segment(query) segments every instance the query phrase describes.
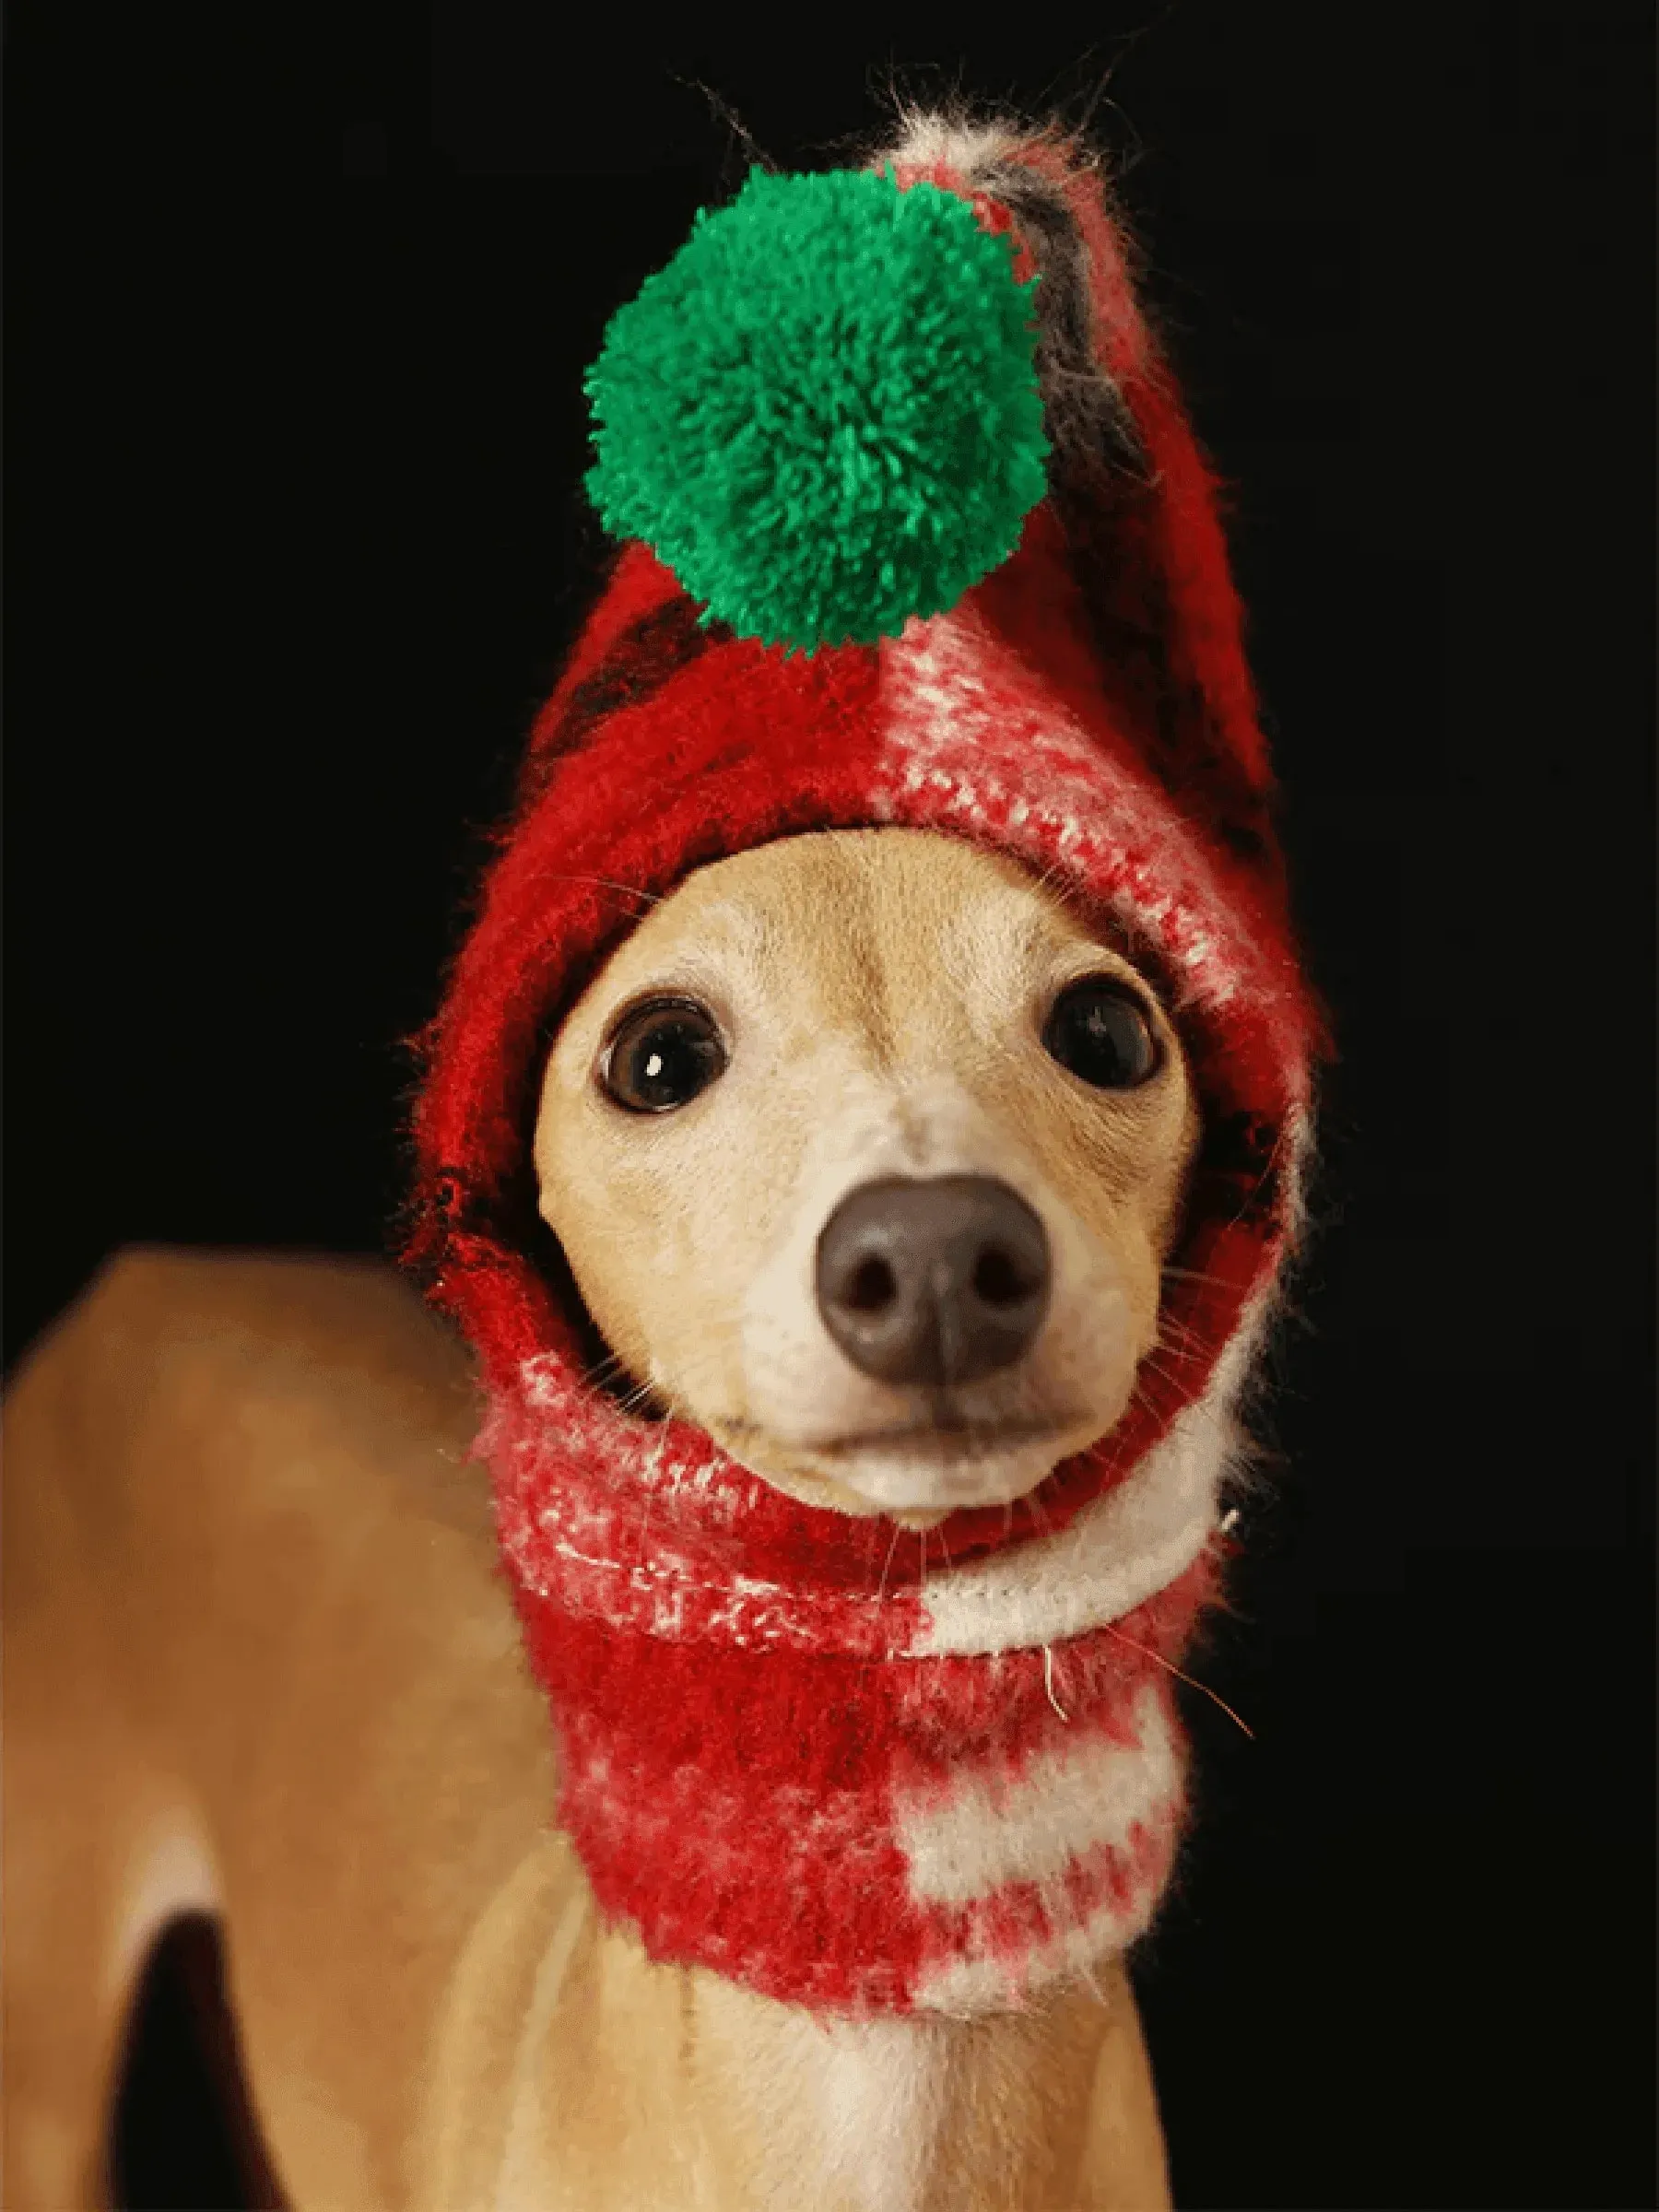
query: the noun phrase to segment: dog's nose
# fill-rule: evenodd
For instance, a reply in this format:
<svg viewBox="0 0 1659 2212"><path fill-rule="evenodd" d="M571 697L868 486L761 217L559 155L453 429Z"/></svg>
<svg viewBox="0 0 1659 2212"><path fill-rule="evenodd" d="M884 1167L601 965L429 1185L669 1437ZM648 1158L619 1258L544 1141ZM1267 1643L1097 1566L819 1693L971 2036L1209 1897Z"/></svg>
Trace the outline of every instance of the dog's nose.
<svg viewBox="0 0 1659 2212"><path fill-rule="evenodd" d="M1008 1186L988 1176L957 1175L921 1181L890 1178L859 1186L839 1205L821 1233L817 1253L816 1296L827 1328L842 1351L865 1373L892 1383L941 1385L971 1382L1018 1360L1033 1342L1047 1309L1051 1273L1047 1236L1038 1215Z"/></svg>

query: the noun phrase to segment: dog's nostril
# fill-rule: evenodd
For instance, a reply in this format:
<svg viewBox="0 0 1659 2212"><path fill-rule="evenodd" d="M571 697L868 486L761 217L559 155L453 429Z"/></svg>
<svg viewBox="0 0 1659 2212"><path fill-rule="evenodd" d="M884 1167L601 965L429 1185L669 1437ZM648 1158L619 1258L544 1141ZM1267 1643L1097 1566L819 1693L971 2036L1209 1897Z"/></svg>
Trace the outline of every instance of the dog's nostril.
<svg viewBox="0 0 1659 2212"><path fill-rule="evenodd" d="M840 1302L851 1311L859 1313L876 1313L891 1304L898 1295L898 1287L891 1266L878 1256L865 1260L855 1270Z"/></svg>
<svg viewBox="0 0 1659 2212"><path fill-rule="evenodd" d="M981 1253L974 1267L971 1279L974 1294L986 1305L1004 1308L1014 1305L1028 1297L1034 1287L1013 1255L999 1247L990 1247Z"/></svg>

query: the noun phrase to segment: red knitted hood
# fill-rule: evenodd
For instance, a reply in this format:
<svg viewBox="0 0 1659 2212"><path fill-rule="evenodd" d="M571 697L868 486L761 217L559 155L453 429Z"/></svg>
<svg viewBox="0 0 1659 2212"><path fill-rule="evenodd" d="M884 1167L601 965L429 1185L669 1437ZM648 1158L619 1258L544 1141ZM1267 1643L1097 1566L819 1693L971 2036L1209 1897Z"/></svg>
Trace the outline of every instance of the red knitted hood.
<svg viewBox="0 0 1659 2212"><path fill-rule="evenodd" d="M839 2002L914 2002L923 1959L951 1947L938 1928L897 1943L892 1916L800 1967L753 1930L724 1953L681 1897L663 1919L653 1847L636 1824L619 1844L611 1797L582 1793L584 1683L626 1677L614 1640L603 1654L582 1643L601 1628L637 1657L673 1645L676 1667L732 1670L754 1651L861 1660L1007 1649L1036 1665L1040 1648L1076 1635L1078 1666L1112 1707L1109 1735L1146 1687L1102 1659L1089 1634L1150 1606L1137 1641L1172 1653L1206 1587L1218 1467L1168 1484L1128 1571L1124 1526L1141 1469L1181 1463L1194 1418L1225 1416L1295 1225L1316 1030L1291 940L1265 761L1210 478L1132 297L1123 246L1091 171L1051 138L920 128L902 151L897 180L959 193L1043 281L1038 362L1053 436L1048 493L1027 515L1016 551L943 613L909 618L899 634L792 654L711 620L645 544L629 543L532 737L519 795L432 1030L415 1124L417 1174L409 1257L479 1353L495 1411L483 1441L496 1477L503 1540L537 1670L565 1717L566 1804L603 1900L635 1918L662 1956L703 1956L778 1992ZM804 831L890 825L935 830L1022 860L1131 941L1162 988L1188 1054L1206 1133L1163 1300L1171 1344L1114 1433L1051 1473L1030 1516L959 1510L927 1537L794 1501L740 1467L694 1426L632 1415L583 1382L594 1353L569 1275L536 1220L530 1140L549 1038L640 912L705 863ZM1069 1582L1032 1570L1049 1597L998 1613L995 1577L1071 1528L1080 1547ZM652 1495L650 1552L618 1553L616 1503ZM1005 1686L1007 1712L1054 1704L1053 1682L1021 1673ZM1139 1830L1142 1888L1161 1880L1170 1823ZM950 1561L957 1598L923 1581L927 1559ZM769 1690L724 1685L728 1714ZM1053 1897L1036 1918L1057 1941Z"/></svg>

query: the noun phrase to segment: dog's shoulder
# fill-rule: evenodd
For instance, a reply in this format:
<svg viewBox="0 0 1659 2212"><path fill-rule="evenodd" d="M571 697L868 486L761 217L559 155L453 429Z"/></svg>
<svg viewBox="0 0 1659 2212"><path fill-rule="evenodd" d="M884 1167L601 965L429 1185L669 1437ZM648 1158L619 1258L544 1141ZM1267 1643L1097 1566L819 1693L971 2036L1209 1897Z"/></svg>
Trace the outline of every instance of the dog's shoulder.
<svg viewBox="0 0 1659 2212"><path fill-rule="evenodd" d="M209 1483L215 1506L257 1507L276 1493L300 1511L332 1482L340 1507L368 1490L394 1495L401 1509L488 1536L482 1483L463 1465L480 1413L469 1353L391 1266L370 1260L134 1246L116 1253L24 1358L8 1389L6 1410L8 1510L30 1488L68 1487L113 1509L120 1500Z"/></svg>
<svg viewBox="0 0 1659 2212"><path fill-rule="evenodd" d="M179 1368L236 1394L300 1391L320 1398L377 1391L405 1401L414 1419L468 1433L476 1423L470 1357L460 1341L394 1269L377 1260L136 1245L110 1256L76 1300L30 1349L8 1395L28 1391L41 1370L75 1371L82 1384L121 1372L137 1388L152 1388Z"/></svg>

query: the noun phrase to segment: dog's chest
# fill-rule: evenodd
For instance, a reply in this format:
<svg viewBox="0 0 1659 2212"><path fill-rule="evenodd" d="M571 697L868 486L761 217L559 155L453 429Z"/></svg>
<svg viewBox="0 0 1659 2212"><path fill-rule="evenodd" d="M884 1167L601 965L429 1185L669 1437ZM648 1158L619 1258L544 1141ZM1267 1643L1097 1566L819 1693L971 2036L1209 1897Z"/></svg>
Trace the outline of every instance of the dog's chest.
<svg viewBox="0 0 1659 2212"><path fill-rule="evenodd" d="M917 2212L935 2177L945 2124L952 2030L944 2023L887 2018L860 2021L820 2018L794 2006L757 2007L745 2095L760 2143L759 2202L795 2212L805 2201L845 2207L845 2212ZM806 2176L811 2176L810 2194L802 2194Z"/></svg>

